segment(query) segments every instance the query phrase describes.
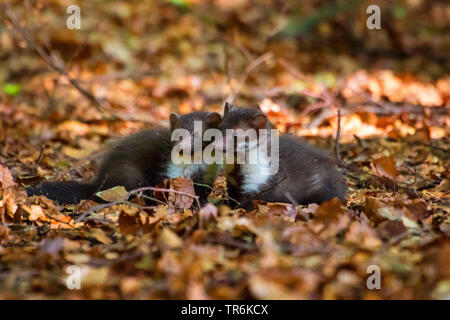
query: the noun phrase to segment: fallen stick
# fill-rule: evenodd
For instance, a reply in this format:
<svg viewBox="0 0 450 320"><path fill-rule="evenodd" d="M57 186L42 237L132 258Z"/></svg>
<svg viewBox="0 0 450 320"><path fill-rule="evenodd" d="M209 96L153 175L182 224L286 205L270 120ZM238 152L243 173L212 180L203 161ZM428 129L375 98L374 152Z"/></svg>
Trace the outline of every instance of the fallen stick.
<svg viewBox="0 0 450 320"><path fill-rule="evenodd" d="M142 192L150 190L160 192L170 192L178 194L189 197L194 198L200 211L201 206L199 200L199 196L171 189L160 188L154 187L142 187L130 191L127 195L127 200L131 196ZM120 204L124 203L132 205L142 209L149 208L147 207L142 207L136 204L127 201L122 199L122 200L112 202L108 203L100 204L90 208L88 211L82 213L75 221L80 222L86 219L87 216L96 211L100 210Z"/></svg>

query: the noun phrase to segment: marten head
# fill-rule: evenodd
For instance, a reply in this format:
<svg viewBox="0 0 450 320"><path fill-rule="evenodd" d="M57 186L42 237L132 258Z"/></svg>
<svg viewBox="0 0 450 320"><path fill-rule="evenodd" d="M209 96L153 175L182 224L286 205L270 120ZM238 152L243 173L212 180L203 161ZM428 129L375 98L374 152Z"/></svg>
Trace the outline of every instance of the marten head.
<svg viewBox="0 0 450 320"><path fill-rule="evenodd" d="M175 113L170 114L170 130L172 134L172 148L176 147L179 152L180 156L186 156L186 152L189 151L187 156L193 157L196 152L200 152L205 148L208 143L203 137L204 132L209 129L218 129L222 119L219 113L213 112L193 112L181 116Z"/></svg>

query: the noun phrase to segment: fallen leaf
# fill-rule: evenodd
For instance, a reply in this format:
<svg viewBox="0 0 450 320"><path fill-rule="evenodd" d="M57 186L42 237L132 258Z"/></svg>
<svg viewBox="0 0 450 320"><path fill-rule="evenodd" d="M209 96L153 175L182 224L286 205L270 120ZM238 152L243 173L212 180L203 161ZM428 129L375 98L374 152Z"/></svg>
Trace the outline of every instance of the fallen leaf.
<svg viewBox="0 0 450 320"><path fill-rule="evenodd" d="M105 233L102 229L96 228L94 229L92 229L89 233L90 236L100 242L108 245L113 243L113 242Z"/></svg>
<svg viewBox="0 0 450 320"><path fill-rule="evenodd" d="M4 189L9 188L17 186L16 185L12 176L9 170L6 166L6 165L1 164L0 167L0 182L2 186Z"/></svg>
<svg viewBox="0 0 450 320"><path fill-rule="evenodd" d="M380 236L384 239L389 240L395 237L406 233L408 230L401 221L397 220L392 220L394 221L385 221L379 224L377 228L377 231Z"/></svg>

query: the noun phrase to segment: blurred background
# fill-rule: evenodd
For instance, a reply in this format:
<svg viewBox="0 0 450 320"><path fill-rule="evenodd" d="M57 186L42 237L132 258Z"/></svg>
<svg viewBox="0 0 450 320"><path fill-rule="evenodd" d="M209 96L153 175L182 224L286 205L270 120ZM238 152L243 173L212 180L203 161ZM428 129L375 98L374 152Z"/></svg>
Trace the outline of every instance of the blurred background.
<svg viewBox="0 0 450 320"><path fill-rule="evenodd" d="M56 65L63 67L67 75L75 79L121 119L143 120L152 123L167 119L170 110L188 111L207 108L220 108L224 100L231 97L237 105L256 106L265 100L266 109L279 107L292 114L286 126L312 122L309 114L322 116L312 126L318 126L333 113L323 114L323 108L319 107L306 110L301 118L297 117L307 106L319 101L314 96L301 94L302 90L320 95L325 90L345 103L350 103L349 111L358 108L357 104L372 104L371 111L380 102L389 101L398 105L433 107L449 106L450 7L446 1L405 0L401 1L348 1L202 0L102 1L26 0L21 1L3 1L2 6L8 9L34 42L45 51ZM99 119L98 110L58 72L54 72L12 25L8 18L3 18L0 30L0 81L2 102L15 99L15 104L36 114L60 121L67 118L88 120ZM369 16L366 12L368 5L379 5L382 29L369 30L365 24ZM68 29L65 24L70 15L66 11L70 5L79 5L81 29Z"/></svg>

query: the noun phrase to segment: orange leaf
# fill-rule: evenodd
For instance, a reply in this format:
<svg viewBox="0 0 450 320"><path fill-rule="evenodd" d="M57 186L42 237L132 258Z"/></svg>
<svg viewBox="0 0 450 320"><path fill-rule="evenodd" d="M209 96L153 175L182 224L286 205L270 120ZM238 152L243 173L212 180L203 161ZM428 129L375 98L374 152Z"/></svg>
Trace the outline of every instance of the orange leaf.
<svg viewBox="0 0 450 320"><path fill-rule="evenodd" d="M96 193L96 196L108 202L114 202L118 201L125 200L128 198L128 193L126 189L122 186L117 186L110 189L109 189Z"/></svg>

